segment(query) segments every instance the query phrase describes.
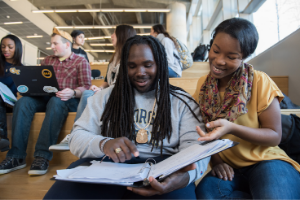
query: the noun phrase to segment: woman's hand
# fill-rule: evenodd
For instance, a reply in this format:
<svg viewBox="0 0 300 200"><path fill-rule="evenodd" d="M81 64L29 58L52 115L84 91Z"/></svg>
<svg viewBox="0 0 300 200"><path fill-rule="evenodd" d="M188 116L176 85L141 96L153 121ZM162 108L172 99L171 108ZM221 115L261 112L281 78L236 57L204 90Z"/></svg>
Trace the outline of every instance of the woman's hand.
<svg viewBox="0 0 300 200"><path fill-rule="evenodd" d="M212 169L212 175L224 180L225 181L229 180L232 181L234 177L234 171L232 167L225 163L223 163L215 165Z"/></svg>
<svg viewBox="0 0 300 200"><path fill-rule="evenodd" d="M150 187L142 188L137 188L127 187L127 189L133 192L143 196L147 196L160 195L171 192L175 190L180 189L186 187L189 182L189 176L188 171L193 170L196 168L196 164L192 164L187 166L182 169L175 172L169 176L162 182L158 182L155 178L151 177L149 177Z"/></svg>
<svg viewBox="0 0 300 200"><path fill-rule="evenodd" d="M102 87L98 87L94 85L93 85L88 89L94 91L96 95L97 92L102 90L103 88Z"/></svg>
<svg viewBox="0 0 300 200"><path fill-rule="evenodd" d="M198 134L202 137L198 138L198 141L209 141L217 139L221 137L226 134L230 133L233 129L233 123L228 121L229 120L222 119L220 119L215 121L207 123L206 126L208 128L214 129L214 130L206 134L201 130L199 126L196 127Z"/></svg>
<svg viewBox="0 0 300 200"><path fill-rule="evenodd" d="M139 155L139 153L136 147L136 145L127 138L125 137L122 137L114 139L107 141L104 145L103 150L106 156L108 156L115 162L126 162L124 161L129 160L132 158L131 154L132 154L136 157L140 156ZM119 148L121 148L122 152L121 150L118 154L115 150Z"/></svg>

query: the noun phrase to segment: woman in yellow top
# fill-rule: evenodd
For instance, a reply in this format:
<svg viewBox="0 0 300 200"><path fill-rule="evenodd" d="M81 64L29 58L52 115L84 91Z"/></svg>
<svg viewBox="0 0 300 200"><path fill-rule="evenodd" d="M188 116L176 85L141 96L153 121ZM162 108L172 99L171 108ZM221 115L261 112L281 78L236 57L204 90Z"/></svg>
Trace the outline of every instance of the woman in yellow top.
<svg viewBox="0 0 300 200"><path fill-rule="evenodd" d="M219 138L224 138L239 142L237 146L212 156L211 161L212 170L199 184L196 189L198 199L269 199L300 199L300 185L299 164L293 160L281 149L277 146L280 142L282 133L281 126L280 102L283 98L282 93L268 75L262 72L254 70L252 66L242 61L255 51L258 41L258 34L254 25L249 21L237 18L225 20L214 29L209 55L210 73L206 76L199 79L196 92L194 97L199 104L208 133L206 134L197 126L197 131L202 137L198 140L207 141Z"/></svg>

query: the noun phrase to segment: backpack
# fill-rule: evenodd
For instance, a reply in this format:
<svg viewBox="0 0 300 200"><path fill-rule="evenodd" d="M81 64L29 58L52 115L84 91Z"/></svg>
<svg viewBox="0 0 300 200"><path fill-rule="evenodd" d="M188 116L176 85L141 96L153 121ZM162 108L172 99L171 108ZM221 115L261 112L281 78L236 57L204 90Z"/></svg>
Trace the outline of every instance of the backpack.
<svg viewBox="0 0 300 200"><path fill-rule="evenodd" d="M201 44L194 50L193 57L193 61L201 61L205 60L206 55L208 50L207 46L203 44Z"/></svg>
<svg viewBox="0 0 300 200"><path fill-rule="evenodd" d="M300 147L299 149L300 143L300 118L296 115L292 114L288 115L283 115L282 113L281 117L282 125L282 138L279 147L285 151L289 157L296 161L296 162L300 163Z"/></svg>
<svg viewBox="0 0 300 200"><path fill-rule="evenodd" d="M182 70L185 70L189 68L193 65L193 56L192 58L191 54L185 44L181 42L177 39L174 37L172 37L173 41L175 42L175 46L179 54L181 63L182 63Z"/></svg>

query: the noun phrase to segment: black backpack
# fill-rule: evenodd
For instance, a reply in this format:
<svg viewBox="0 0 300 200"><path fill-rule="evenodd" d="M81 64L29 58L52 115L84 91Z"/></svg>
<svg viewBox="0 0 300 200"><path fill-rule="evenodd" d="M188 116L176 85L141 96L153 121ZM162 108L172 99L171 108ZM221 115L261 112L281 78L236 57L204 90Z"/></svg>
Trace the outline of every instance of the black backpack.
<svg viewBox="0 0 300 200"><path fill-rule="evenodd" d="M295 114L285 115L281 114L282 128L282 137L281 142L279 145L280 148L284 150L287 154L291 158L299 163L300 163L300 118L296 115Z"/></svg>
<svg viewBox="0 0 300 200"><path fill-rule="evenodd" d="M194 63L196 61L204 61L206 57L208 49L206 45L202 44L201 44L197 47L196 48L193 53L193 59Z"/></svg>

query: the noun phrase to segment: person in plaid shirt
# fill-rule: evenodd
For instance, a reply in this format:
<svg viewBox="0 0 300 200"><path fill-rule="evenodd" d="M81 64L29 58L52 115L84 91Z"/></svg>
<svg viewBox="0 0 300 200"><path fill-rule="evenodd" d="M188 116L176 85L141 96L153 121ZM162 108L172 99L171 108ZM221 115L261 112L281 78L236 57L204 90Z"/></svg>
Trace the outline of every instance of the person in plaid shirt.
<svg viewBox="0 0 300 200"><path fill-rule="evenodd" d="M56 96L38 97L32 97L26 96L18 100L14 108L12 123L12 147L7 154L6 159L1 162L0 167L0 174L4 174L19 169L26 167L26 152L30 129L31 123L36 112L47 112L35 147L34 160L28 173L30 175L42 175L46 173L48 169L49 163L53 156L53 153L48 150L49 146L56 143L61 129L68 115L68 112L76 112L82 93L91 86L91 71L90 66L86 59L71 52L72 41L72 37L67 33L54 28L51 38L51 47L54 52L54 56L47 56L41 65L44 66L53 66L59 86L59 90L56 94Z"/></svg>

